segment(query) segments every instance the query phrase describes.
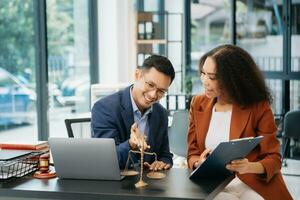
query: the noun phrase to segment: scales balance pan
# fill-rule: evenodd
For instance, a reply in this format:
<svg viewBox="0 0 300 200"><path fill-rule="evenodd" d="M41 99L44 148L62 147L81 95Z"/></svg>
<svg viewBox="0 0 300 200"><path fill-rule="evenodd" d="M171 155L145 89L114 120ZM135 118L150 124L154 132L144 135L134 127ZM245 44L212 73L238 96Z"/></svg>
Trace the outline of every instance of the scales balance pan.
<svg viewBox="0 0 300 200"><path fill-rule="evenodd" d="M143 155L142 157L141 155L141 163L143 163L143 157L144 155L142 154L153 155L155 156L155 161L157 161L157 157L156 153L146 152L142 151L138 151L130 150L128 156L128 157L125 168L123 172L121 172L121 175L128 176L134 176L139 174L140 173L136 170L128 170L129 164L129 162L133 162L131 163L134 164L133 159L132 161L131 153L134 153ZM161 179L166 177L166 175L165 174L161 172L151 171L152 172L147 173L147 177L151 179ZM140 181L134 185L137 187L137 188L147 186L145 185L149 185L142 180L143 167L141 164Z"/></svg>

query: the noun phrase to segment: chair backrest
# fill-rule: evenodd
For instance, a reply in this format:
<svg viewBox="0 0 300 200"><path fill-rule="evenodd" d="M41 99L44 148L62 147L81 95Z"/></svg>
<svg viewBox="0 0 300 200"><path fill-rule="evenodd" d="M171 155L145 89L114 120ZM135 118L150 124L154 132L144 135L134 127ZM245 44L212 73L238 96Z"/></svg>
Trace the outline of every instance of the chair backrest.
<svg viewBox="0 0 300 200"><path fill-rule="evenodd" d="M294 110L286 113L284 120L284 136L290 138L296 139L300 139L300 110Z"/></svg>
<svg viewBox="0 0 300 200"><path fill-rule="evenodd" d="M84 114L84 117L78 117L67 119L65 119L65 123L68 135L68 137L83 138L90 138L91 136L91 119L90 114L87 118ZM111 94L125 88L126 87L130 85L129 83L119 83L115 84L92 84L91 87L91 108L92 108L95 102L103 97Z"/></svg>
<svg viewBox="0 0 300 200"><path fill-rule="evenodd" d="M189 114L188 110L182 110L174 112L173 117L172 124L169 130L169 136L170 150L177 155L181 156L186 157L187 149L187 133L189 122Z"/></svg>
<svg viewBox="0 0 300 200"><path fill-rule="evenodd" d="M91 108L92 108L95 102L105 96L109 95L118 91L125 88L126 87L130 85L130 83L126 83L108 84L102 84L98 83L100 84L92 84L91 87Z"/></svg>
<svg viewBox="0 0 300 200"><path fill-rule="evenodd" d="M81 118L65 119L65 123L69 139L70 138L82 138L91 137L91 124L90 126L91 118L89 117L85 117L87 118Z"/></svg>

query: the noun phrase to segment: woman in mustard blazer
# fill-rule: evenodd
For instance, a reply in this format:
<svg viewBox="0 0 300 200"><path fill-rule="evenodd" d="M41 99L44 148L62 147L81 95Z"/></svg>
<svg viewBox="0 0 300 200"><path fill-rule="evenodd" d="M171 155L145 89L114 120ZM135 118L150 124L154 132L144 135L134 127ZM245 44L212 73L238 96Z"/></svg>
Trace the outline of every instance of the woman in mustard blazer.
<svg viewBox="0 0 300 200"><path fill-rule="evenodd" d="M246 137L255 137L260 135L264 136L260 143L246 158L233 161L227 164L226 168L236 173L236 178L214 199L292 199L280 172L281 166L280 144L276 137L277 130L270 105L272 99L269 91L265 84L262 74L249 54L244 50L236 46L230 45L222 45L206 53L200 60L199 69L201 73L201 78L205 91L203 95L195 96L192 100L190 110L190 121L188 133L188 164L189 168L193 169L200 165L214 148L221 142Z"/></svg>

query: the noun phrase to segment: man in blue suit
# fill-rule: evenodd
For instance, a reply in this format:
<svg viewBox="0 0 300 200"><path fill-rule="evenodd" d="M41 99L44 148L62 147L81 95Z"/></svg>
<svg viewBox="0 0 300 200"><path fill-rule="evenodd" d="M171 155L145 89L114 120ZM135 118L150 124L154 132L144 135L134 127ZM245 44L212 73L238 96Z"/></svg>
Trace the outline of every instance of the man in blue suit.
<svg viewBox="0 0 300 200"><path fill-rule="evenodd" d="M92 109L92 136L100 138L115 138L120 168L125 168L129 150L137 150L141 145L143 141L141 135L146 139L145 148L148 148L147 151L156 153L158 159L155 163L153 156L145 155L144 161L144 165L152 170L162 170L172 168L172 154L169 149L168 130L168 115L166 110L157 102L164 96L172 82L175 76L174 68L169 60L165 57L157 55L152 55L145 60L142 67L136 69L135 74L135 80L134 84L128 87L123 90L103 98L96 102Z"/></svg>

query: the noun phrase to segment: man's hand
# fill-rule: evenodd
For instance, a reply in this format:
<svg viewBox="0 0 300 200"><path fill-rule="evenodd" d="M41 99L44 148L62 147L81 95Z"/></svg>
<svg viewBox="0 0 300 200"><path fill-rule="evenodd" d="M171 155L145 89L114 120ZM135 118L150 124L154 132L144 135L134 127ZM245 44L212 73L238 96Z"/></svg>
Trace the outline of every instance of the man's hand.
<svg viewBox="0 0 300 200"><path fill-rule="evenodd" d="M162 161L156 161L151 164L151 165L147 162L143 163L145 164L143 165L151 170L157 171L161 170L165 170L170 169L171 165L169 164L167 164Z"/></svg>
<svg viewBox="0 0 300 200"><path fill-rule="evenodd" d="M144 134L142 134L138 128L136 123L134 123L131 127L131 132L129 142L129 146L130 144L131 149L140 149L140 151L143 146L144 148L144 150L149 149L150 147L146 142L146 140Z"/></svg>

